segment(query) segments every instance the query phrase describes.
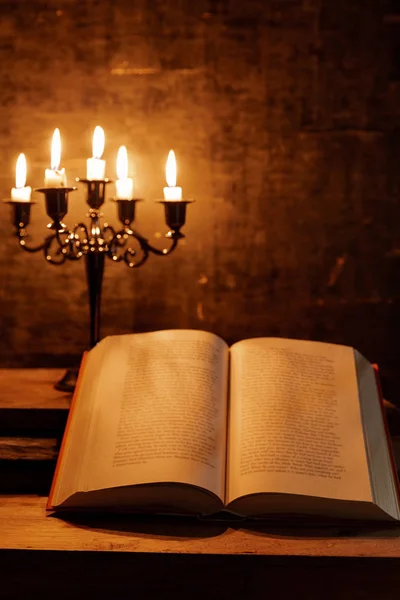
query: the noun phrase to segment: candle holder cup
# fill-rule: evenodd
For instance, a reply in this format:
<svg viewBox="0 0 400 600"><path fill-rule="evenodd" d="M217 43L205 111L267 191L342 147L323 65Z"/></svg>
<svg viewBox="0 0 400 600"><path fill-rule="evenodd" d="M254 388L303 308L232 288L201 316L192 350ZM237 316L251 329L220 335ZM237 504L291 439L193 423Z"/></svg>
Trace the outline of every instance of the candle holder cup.
<svg viewBox="0 0 400 600"><path fill-rule="evenodd" d="M26 242L30 239L25 229L30 220L30 210L33 202L10 202L13 206L13 223L17 230L20 247L30 253L43 251L46 261L53 265L62 265L66 260L73 261L85 257L90 319L90 348L94 347L100 339L100 318L102 283L106 256L113 262L124 262L129 268L136 268L144 264L151 254L165 256L173 252L183 235L180 231L185 222L186 214L186 205L193 201L159 201L165 205L165 219L170 231L166 234L170 241L169 247L161 249L154 246L143 236L130 227L135 219L136 205L141 199L117 199L118 216L123 228L116 231L112 226L101 222L100 208L105 200L106 185L112 181L107 179L99 180L76 179L87 186L87 203L89 207L89 225L81 222L69 229L62 221L68 211L68 193L77 188L40 188L36 190L44 194L47 214L53 220L47 227L52 231L39 246L31 246ZM69 369L62 379L55 385L56 389L71 392L75 387L78 369Z"/></svg>
<svg viewBox="0 0 400 600"><path fill-rule="evenodd" d="M75 181L86 184L87 188L87 202L91 209L95 209L97 210L104 204L105 200L106 185L113 182L108 178L101 180L93 180L78 178L77 177Z"/></svg>
<svg viewBox="0 0 400 600"><path fill-rule="evenodd" d="M6 200L5 203L11 205L12 209L12 223L15 227L17 236L20 230L23 229L29 225L30 221L31 206L36 203L29 201L18 201Z"/></svg>
<svg viewBox="0 0 400 600"><path fill-rule="evenodd" d="M117 203L118 209L118 217L121 222L125 227L129 228L135 219L136 203L141 202L143 199L133 199L129 200L123 199L117 199L113 200Z"/></svg>
<svg viewBox="0 0 400 600"><path fill-rule="evenodd" d="M165 215L165 223L169 226L171 231L166 236L171 237L183 238L185 236L179 231L185 223L186 219L186 209L187 205L193 202L193 200L159 200L158 202L164 205Z"/></svg>
<svg viewBox="0 0 400 600"><path fill-rule="evenodd" d="M47 228L61 232L65 231L67 227L62 221L68 211L68 196L69 192L76 190L76 187L64 187L60 188L38 188L35 190L45 195L46 214L52 219L52 222L47 225Z"/></svg>

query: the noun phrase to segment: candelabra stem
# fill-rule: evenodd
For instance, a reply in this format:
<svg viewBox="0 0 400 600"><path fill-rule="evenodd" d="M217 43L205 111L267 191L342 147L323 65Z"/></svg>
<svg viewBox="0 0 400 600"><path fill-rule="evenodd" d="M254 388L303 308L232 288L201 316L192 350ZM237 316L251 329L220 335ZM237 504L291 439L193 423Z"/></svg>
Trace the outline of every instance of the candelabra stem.
<svg viewBox="0 0 400 600"><path fill-rule="evenodd" d="M90 314L90 348L94 347L100 339L100 311L101 295L104 267L104 252L91 252L85 256L86 269ZM74 391L78 376L79 368L69 368L61 380L55 384L55 388L60 391L69 392Z"/></svg>
<svg viewBox="0 0 400 600"><path fill-rule="evenodd" d="M86 273L88 289L90 313L90 348L93 348L97 344L100 339L100 313L101 295L104 267L104 252L91 252L85 256L86 266Z"/></svg>

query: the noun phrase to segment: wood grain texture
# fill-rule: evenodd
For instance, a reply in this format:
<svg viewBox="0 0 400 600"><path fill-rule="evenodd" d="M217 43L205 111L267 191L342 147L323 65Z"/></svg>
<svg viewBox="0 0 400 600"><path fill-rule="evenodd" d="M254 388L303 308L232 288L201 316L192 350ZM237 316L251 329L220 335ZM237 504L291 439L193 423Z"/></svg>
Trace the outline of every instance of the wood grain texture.
<svg viewBox="0 0 400 600"><path fill-rule="evenodd" d="M54 389L54 383L59 380L65 371L56 369L0 369L0 436L13 436L58 437L62 435L65 425L71 400L71 395L60 392Z"/></svg>
<svg viewBox="0 0 400 600"><path fill-rule="evenodd" d="M122 517L89 516L75 517L69 521L45 514L46 499L32 496L0 496L0 516L1 548L6 549L66 550L86 550L149 553L221 554L244 555L339 557L365 557L400 558L400 528L356 532L350 528L340 530L336 528L311 530L301 529L293 530L261 525L251 529L232 528L223 523L202 523L188 520Z"/></svg>
<svg viewBox="0 0 400 600"><path fill-rule="evenodd" d="M60 410L69 409L71 398L71 394L62 393L54 389L54 385L63 375L65 371L60 369L17 369L0 369L0 405L1 409L10 409L25 410L34 409L38 410L43 409L55 409Z"/></svg>
<svg viewBox="0 0 400 600"><path fill-rule="evenodd" d="M215 0L183 1L73 0L0 1L0 125L1 195L6 198L13 183L14 160L22 150L27 153L30 185L39 186L49 161L49 144L54 127L60 127L63 143L62 161L70 181L83 174L95 124L105 127L107 171L113 177L117 146L126 143L134 166L137 194L150 200L139 207L137 226L153 243L162 243L163 215L151 200L159 197L164 183L164 162L171 145L178 156L180 182L186 195L198 199L188 210L186 243L170 258L155 258L137 272L110 263L106 265L103 300L103 335L166 328L190 327L211 330L232 342L253 335L304 337L353 345L381 366L388 398L396 403L400 397L398 341L399 324L399 156L400 94L396 56L398 22L385 2L356 0L338 3L327 0ZM53 269L40 255L28 256L18 249L10 224L9 207L1 203L0 308L0 364L4 366L68 366L78 359L88 342L88 315L83 263ZM37 197L31 230L34 241L43 238L47 221L42 198ZM71 225L84 215L84 197L81 189L72 196L66 221ZM107 220L115 224L115 206L109 201L104 209Z"/></svg>
<svg viewBox="0 0 400 600"><path fill-rule="evenodd" d="M57 439L43 438L0 437L0 461L6 460L7 461L56 461L58 455L59 443Z"/></svg>

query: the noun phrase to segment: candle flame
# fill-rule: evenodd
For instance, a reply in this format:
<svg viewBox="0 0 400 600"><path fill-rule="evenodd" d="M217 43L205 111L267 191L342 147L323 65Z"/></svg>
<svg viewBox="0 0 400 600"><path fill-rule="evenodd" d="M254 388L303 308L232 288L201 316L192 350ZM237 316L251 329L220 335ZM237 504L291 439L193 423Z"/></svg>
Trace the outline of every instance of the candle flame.
<svg viewBox="0 0 400 600"><path fill-rule="evenodd" d="M173 150L170 150L167 161L166 166L166 180L169 187L175 187L177 179L177 168L175 154Z"/></svg>
<svg viewBox="0 0 400 600"><path fill-rule="evenodd" d="M16 188L22 188L24 187L26 182L26 178L27 168L25 154L21 153L18 158L16 164Z"/></svg>
<svg viewBox="0 0 400 600"><path fill-rule="evenodd" d="M93 158L100 159L103 153L105 144L105 136L104 131L101 126L96 126L93 136L92 148L92 152Z"/></svg>
<svg viewBox="0 0 400 600"><path fill-rule="evenodd" d="M128 159L127 150L125 146L121 146L118 151L117 160L117 175L118 179L126 179L128 176Z"/></svg>
<svg viewBox="0 0 400 600"><path fill-rule="evenodd" d="M57 127L54 131L52 140L51 151L51 170L58 170L60 165L61 157L61 143L60 132Z"/></svg>

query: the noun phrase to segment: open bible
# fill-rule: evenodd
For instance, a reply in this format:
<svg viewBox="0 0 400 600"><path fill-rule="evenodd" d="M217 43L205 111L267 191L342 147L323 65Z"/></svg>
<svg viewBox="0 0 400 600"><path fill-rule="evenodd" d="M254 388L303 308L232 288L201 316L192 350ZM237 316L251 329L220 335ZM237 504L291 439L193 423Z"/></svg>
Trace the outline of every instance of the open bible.
<svg viewBox="0 0 400 600"><path fill-rule="evenodd" d="M50 510L80 509L208 515L224 510L240 516L260 518L291 516L364 520L399 520L400 507L396 476L374 367L359 353L350 347L325 343L273 338L257 338L240 341L230 347L219 337L210 333L192 330L170 330L107 337L84 357L61 449L48 504Z"/></svg>

